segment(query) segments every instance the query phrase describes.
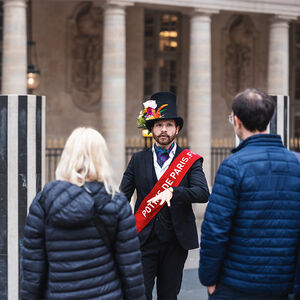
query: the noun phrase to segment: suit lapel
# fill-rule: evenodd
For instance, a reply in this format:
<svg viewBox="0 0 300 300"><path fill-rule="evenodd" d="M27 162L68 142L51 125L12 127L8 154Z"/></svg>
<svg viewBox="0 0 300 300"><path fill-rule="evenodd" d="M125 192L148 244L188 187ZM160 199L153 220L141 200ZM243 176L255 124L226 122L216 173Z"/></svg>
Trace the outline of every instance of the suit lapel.
<svg viewBox="0 0 300 300"><path fill-rule="evenodd" d="M149 191L151 191L155 183L154 180L155 177L156 179L156 174L155 174L153 158L152 148L149 148L145 153L144 168L144 172L146 172L146 178L150 180L147 180L147 184L149 188ZM156 180L157 182L157 179Z"/></svg>
<svg viewBox="0 0 300 300"><path fill-rule="evenodd" d="M157 182L158 180L156 174L153 160L152 162L152 179L153 187Z"/></svg>

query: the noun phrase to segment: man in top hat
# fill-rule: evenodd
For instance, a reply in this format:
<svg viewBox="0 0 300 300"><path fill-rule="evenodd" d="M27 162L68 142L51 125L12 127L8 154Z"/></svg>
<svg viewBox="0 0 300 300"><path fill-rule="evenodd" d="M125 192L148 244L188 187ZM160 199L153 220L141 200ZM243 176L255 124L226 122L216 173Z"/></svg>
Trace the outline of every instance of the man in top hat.
<svg viewBox="0 0 300 300"><path fill-rule="evenodd" d="M144 103L144 108L140 113L138 120L139 127L146 128L151 131L155 142L151 148L138 152L133 155L123 176L120 188L130 201L135 189L137 193L137 198L134 211L141 245L146 294L147 299L152 299L152 292L155 278L157 278L157 296L159 300L168 299L176 299L181 287L183 269L189 249L193 249L199 246L194 214L192 208L192 203L204 203L208 201L209 193L206 180L202 168L202 157L188 150L184 150L177 145L175 141L176 136L183 126L183 119L177 115L176 106L176 95L170 92L158 92L151 96L151 99Z"/></svg>

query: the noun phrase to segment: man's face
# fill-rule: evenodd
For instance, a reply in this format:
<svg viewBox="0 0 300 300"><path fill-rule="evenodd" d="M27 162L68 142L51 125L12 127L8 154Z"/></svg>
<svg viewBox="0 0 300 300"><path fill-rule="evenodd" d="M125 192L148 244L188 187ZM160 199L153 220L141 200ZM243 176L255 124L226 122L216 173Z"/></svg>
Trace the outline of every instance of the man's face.
<svg viewBox="0 0 300 300"><path fill-rule="evenodd" d="M164 148L168 148L172 143L176 137L179 131L179 126L176 126L176 124L174 120L163 120L159 121L156 121L152 129L152 133L157 145Z"/></svg>

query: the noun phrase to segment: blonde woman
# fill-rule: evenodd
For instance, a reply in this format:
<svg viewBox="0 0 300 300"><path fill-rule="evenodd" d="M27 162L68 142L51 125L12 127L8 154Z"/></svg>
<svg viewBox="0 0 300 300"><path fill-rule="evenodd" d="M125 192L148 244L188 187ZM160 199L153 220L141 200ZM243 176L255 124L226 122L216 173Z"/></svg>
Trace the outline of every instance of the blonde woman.
<svg viewBox="0 0 300 300"><path fill-rule="evenodd" d="M112 179L112 172L108 162L108 150L104 139L100 133L90 128L77 128L72 133L67 141L56 171L56 180L45 185L44 189L35 198L30 208L25 227L22 254L22 262L23 276L21 290L21 299L35 300L48 299L54 300L83 299L115 300L128 299L145 299L140 250L134 218L127 200L118 190Z"/></svg>

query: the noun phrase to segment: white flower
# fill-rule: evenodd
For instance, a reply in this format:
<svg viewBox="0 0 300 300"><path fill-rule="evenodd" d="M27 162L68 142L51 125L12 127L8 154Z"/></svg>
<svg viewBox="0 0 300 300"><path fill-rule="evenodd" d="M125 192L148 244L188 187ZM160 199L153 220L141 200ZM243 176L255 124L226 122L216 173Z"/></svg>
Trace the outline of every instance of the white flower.
<svg viewBox="0 0 300 300"><path fill-rule="evenodd" d="M137 118L139 119L139 118L143 117L143 110L141 110Z"/></svg>
<svg viewBox="0 0 300 300"><path fill-rule="evenodd" d="M149 100L143 103L144 107L145 108L149 108L149 107L154 109L158 106L157 105L155 100Z"/></svg>

